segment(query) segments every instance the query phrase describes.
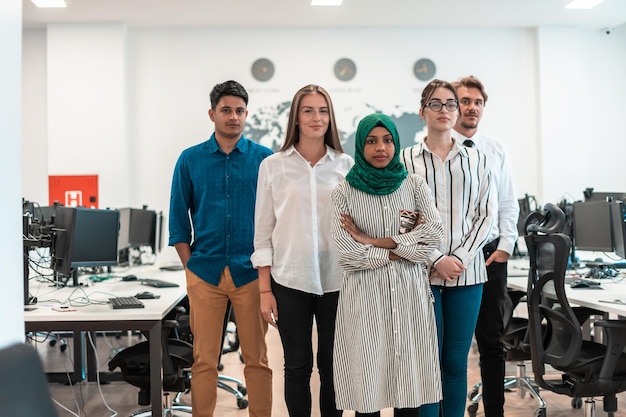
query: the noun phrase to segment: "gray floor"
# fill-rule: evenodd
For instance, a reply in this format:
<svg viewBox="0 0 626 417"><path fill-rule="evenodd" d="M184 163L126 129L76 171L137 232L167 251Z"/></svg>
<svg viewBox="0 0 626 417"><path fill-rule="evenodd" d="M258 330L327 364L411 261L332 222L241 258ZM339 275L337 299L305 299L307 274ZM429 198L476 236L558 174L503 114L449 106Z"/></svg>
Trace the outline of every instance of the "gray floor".
<svg viewBox="0 0 626 417"><path fill-rule="evenodd" d="M136 404L138 389L124 382L112 382L100 385L95 382L83 382L72 386L59 383L50 383L51 395L57 403L60 417L79 416L83 417L126 416L142 408ZM273 417L288 417L283 398L282 365L282 349L278 335L274 329L270 329L267 337L270 365L274 371L273 393L274 397ZM72 369L71 356L71 342L65 352L61 352L58 345L51 347L39 337L41 343L35 343L48 371L61 372ZM126 334L121 338L99 336L97 341L100 369L106 370L108 361L119 350L140 340L135 336L129 338ZM547 417L557 417L584 416L583 410L572 410L569 397L542 391L542 395L548 406ZM527 395L521 399L516 392L510 392L506 394L505 416L510 417L532 416L537 404ZM248 412L237 407L235 397L224 391L218 391L218 401L215 413L216 417L248 417ZM243 377L243 366L236 354L228 354L223 357L224 373L240 379ZM476 352L472 350L469 356L468 383L470 387L480 379ZM626 394L619 394L619 410L616 416L626 415ZM312 386L314 398L317 398L318 386L317 373L314 371ZM602 401L598 399L596 405L597 417L602 417L607 415L602 409ZM183 403L190 404L190 397L188 393L182 397ZM314 400L313 416L320 416ZM384 410L383 417L393 416L390 410ZM508 367L511 373L515 374L515 367L513 363ZM476 416L480 417L484 416L481 405ZM353 412L344 412L344 417L353 416Z"/></svg>

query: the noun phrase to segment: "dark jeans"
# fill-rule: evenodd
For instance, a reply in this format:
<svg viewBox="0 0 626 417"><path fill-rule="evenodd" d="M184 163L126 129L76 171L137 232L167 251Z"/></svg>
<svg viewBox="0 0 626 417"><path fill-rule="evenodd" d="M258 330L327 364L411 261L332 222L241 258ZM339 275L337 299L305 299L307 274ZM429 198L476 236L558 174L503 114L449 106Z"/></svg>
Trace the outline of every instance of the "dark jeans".
<svg viewBox="0 0 626 417"><path fill-rule="evenodd" d="M483 295L475 332L475 336L480 356L480 363L482 386L482 395L485 417L503 417L504 401L505 354L502 339L504 328L507 297L507 263L494 263L487 267L488 280L483 286ZM485 260L491 253L490 248L486 247L485 254Z"/></svg>
<svg viewBox="0 0 626 417"><path fill-rule="evenodd" d="M405 408L403 409L394 409L394 417L419 417L419 408ZM354 417L380 417L380 412L368 413L362 413L356 412Z"/></svg>
<svg viewBox="0 0 626 417"><path fill-rule="evenodd" d="M314 317L317 327L317 363L320 379L320 403L321 417L341 417L342 411L336 409L333 378L333 351L335 322L339 292L331 292L320 296L284 287L272 280L272 290L277 302L278 316L278 328L284 351L284 392L286 404L290 417L311 417L311 403L312 405L310 383L313 365L312 330Z"/></svg>

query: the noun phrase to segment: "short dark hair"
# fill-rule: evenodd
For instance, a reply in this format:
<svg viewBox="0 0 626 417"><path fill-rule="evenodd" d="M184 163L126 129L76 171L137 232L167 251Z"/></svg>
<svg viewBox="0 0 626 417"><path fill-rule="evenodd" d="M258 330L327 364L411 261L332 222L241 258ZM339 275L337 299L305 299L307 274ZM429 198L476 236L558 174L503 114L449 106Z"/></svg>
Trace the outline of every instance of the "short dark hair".
<svg viewBox="0 0 626 417"><path fill-rule="evenodd" d="M483 84L478 78L472 75L468 75L470 76L463 77L452 83L455 89L457 89L462 86L468 88L474 88L478 89L483 97L484 103L486 104L488 97Z"/></svg>
<svg viewBox="0 0 626 417"><path fill-rule="evenodd" d="M229 80L222 83L216 84L213 88L210 93L211 108L215 110L218 103L223 96L233 96L242 98L247 106L248 102L248 95L244 87L239 83L233 80Z"/></svg>

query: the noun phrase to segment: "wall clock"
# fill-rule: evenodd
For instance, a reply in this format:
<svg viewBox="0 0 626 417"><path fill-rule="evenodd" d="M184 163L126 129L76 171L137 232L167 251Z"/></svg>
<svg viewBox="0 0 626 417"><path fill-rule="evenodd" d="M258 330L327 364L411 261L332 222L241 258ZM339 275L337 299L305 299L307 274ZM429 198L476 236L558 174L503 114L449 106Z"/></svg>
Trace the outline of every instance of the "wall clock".
<svg viewBox="0 0 626 417"><path fill-rule="evenodd" d="M253 77L258 81L264 82L270 80L274 74L274 64L268 59L264 58L260 58L255 61L252 65L251 70Z"/></svg>
<svg viewBox="0 0 626 417"><path fill-rule="evenodd" d="M335 64L334 69L334 73L337 79L344 81L348 81L354 78L356 74L357 69L355 63L351 59L343 58L338 60Z"/></svg>
<svg viewBox="0 0 626 417"><path fill-rule="evenodd" d="M413 71L416 78L422 81L428 81L434 78L436 71L436 67L433 61L427 58L423 58L416 61L414 65Z"/></svg>

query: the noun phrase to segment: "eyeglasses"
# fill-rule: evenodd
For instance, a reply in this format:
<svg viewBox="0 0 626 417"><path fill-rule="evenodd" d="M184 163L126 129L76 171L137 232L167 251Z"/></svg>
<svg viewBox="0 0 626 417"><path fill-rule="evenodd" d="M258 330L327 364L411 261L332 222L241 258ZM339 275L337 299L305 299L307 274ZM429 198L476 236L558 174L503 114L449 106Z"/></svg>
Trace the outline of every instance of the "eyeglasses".
<svg viewBox="0 0 626 417"><path fill-rule="evenodd" d="M426 106L431 110L435 112L440 112L445 105L446 110L449 111L454 111L458 109L459 105L457 101L447 101L444 103L436 101L432 101L426 104Z"/></svg>

